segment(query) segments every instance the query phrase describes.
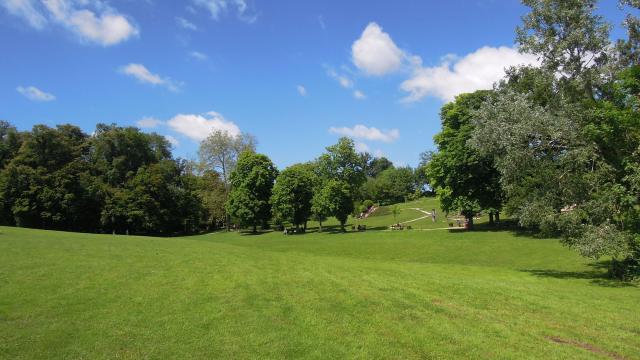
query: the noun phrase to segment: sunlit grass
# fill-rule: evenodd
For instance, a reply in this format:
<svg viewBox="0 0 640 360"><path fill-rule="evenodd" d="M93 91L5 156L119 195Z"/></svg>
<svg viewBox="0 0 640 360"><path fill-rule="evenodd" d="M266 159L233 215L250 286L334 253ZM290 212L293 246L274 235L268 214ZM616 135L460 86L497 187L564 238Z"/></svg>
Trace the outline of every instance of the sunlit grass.
<svg viewBox="0 0 640 360"><path fill-rule="evenodd" d="M617 356L634 360L640 353L640 289L607 280L598 264L591 264L553 240L535 239L504 231L452 232L445 230L423 231L376 231L341 233L333 232L288 236L273 232L255 235L224 232L183 238L154 238L64 233L0 227L0 359L75 358L363 358L608 358Z"/></svg>

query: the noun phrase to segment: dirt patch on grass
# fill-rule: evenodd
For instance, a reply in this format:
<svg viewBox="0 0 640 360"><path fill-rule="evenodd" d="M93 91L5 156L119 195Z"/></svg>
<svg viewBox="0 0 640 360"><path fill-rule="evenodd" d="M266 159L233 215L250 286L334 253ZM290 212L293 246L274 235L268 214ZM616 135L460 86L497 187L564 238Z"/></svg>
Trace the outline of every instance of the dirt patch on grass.
<svg viewBox="0 0 640 360"><path fill-rule="evenodd" d="M580 342L575 340L565 339L559 337L553 336L547 336L546 338L551 341L555 343L567 345L571 345L586 350L595 354L603 355L615 360L625 360L627 359L623 356L614 352L610 352L599 348L593 345L586 343Z"/></svg>

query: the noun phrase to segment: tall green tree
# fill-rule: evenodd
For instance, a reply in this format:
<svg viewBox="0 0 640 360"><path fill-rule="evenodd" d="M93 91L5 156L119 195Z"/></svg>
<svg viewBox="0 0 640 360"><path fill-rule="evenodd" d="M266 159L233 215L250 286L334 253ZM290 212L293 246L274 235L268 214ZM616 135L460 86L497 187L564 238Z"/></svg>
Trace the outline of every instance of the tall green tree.
<svg viewBox="0 0 640 360"><path fill-rule="evenodd" d="M458 96L455 101L447 104L441 109L442 131L433 138L439 149L426 165L426 174L430 184L434 189L440 200L442 209L447 212L457 211L463 214L472 226L474 214L482 210L490 210L492 221L494 213L498 213L502 203L502 194L500 184L500 175L495 167L491 156L482 154L468 143L474 129L474 125L472 121L474 113L491 95L491 91L476 91L478 92Z"/></svg>
<svg viewBox="0 0 640 360"><path fill-rule="evenodd" d="M223 195L223 202L226 202L228 198L231 184L231 174L235 169L241 153L246 151L255 152L257 141L255 137L249 134L245 133L234 135L224 130L215 130L200 143L198 152L201 166L207 171L213 171L218 173L220 178L225 186L226 191ZM227 213L225 216L225 221L228 231L230 224L230 220Z"/></svg>
<svg viewBox="0 0 640 360"><path fill-rule="evenodd" d="M634 161L632 154L639 141L637 70L637 60L623 61L631 52L620 53L633 48L612 47L608 37L610 25L594 12L596 1L525 0L532 9L517 32L521 51L536 55L541 59L541 67L512 69L507 74L508 78L498 85L495 93L474 115L476 125L471 143L484 155L492 157L501 176L501 182L505 195L505 207L523 226L562 236L564 242L586 256L597 258L607 255L613 257L612 272L620 277L629 277L628 273L638 262L638 199L629 181Z"/></svg>
<svg viewBox="0 0 640 360"><path fill-rule="evenodd" d="M42 125L35 125L31 132L23 134L23 144L0 175L0 199L2 199L3 221L8 224L21 226L86 231L96 224L97 214L97 197L93 190L89 173L89 164L86 160L87 150L87 135L75 126L63 125L53 128Z"/></svg>
<svg viewBox="0 0 640 360"><path fill-rule="evenodd" d="M400 168L389 168L383 171L375 178L369 178L365 184L361 187L361 194L363 198L373 200L382 204L391 204L405 201L406 199L414 194L417 188L417 180L413 169L405 166Z"/></svg>
<svg viewBox="0 0 640 360"><path fill-rule="evenodd" d="M319 231L322 232L323 230L322 224L332 213L331 199L327 197L327 193L323 187L314 189L314 194L311 201L311 216L313 220L318 221L319 225Z"/></svg>
<svg viewBox="0 0 640 360"><path fill-rule="evenodd" d="M565 89L565 94L576 100L585 95L591 98L595 98L594 86L600 82L600 69L610 60L609 49L611 44L609 38L611 25L605 21L603 17L594 12L598 0L523 0L523 4L529 7L531 11L522 18L523 22L516 31L520 51L538 56L541 62L541 66L548 72L559 75L559 81Z"/></svg>
<svg viewBox="0 0 640 360"><path fill-rule="evenodd" d="M22 137L15 127L7 121L0 120L0 169L4 168L16 155L22 143Z"/></svg>
<svg viewBox="0 0 640 360"><path fill-rule="evenodd" d="M393 163L385 157L378 157L372 159L369 164L366 174L369 177L375 178L385 170L394 168Z"/></svg>
<svg viewBox="0 0 640 360"><path fill-rule="evenodd" d="M262 154L258 154L248 151L241 153L235 169L230 175L231 191L226 206L227 211L244 225L251 225L255 234L258 224L266 222L271 218L271 209L269 201L271 197L275 179L278 173L275 167L269 158Z"/></svg>
<svg viewBox="0 0 640 360"><path fill-rule="evenodd" d="M325 185L322 191L323 191L322 200L326 201L326 203L331 215L335 217L339 221L342 231L345 231L345 225L349 215L354 211L354 203L352 199L350 186L345 182L337 180L329 180Z"/></svg>
<svg viewBox="0 0 640 360"><path fill-rule="evenodd" d="M291 222L298 228L302 224L306 230L306 224L311 214L312 202L314 186L314 175L308 164L296 164L285 169L280 173L276 179L271 200L274 216L279 219Z"/></svg>
<svg viewBox="0 0 640 360"><path fill-rule="evenodd" d="M343 182L349 186L351 193L355 195L361 185L365 182L366 178L363 168L362 160L355 150L354 140L344 137L339 139L337 144L327 147L325 152L317 161L319 172L324 179L331 179Z"/></svg>

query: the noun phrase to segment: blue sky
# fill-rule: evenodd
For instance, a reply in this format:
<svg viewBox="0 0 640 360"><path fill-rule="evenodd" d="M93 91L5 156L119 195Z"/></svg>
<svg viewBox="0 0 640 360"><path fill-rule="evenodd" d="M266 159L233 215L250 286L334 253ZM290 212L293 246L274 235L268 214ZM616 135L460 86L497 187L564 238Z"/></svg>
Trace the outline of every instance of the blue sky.
<svg viewBox="0 0 640 360"><path fill-rule="evenodd" d="M259 138L258 150L270 156L279 167L313 159L342 135L353 136L359 149L385 156L400 165L416 165L419 152L433 148L432 136L440 130L439 108L458 93L490 87L507 66L536 61L514 50L514 29L527 10L515 0L392 1L210 0L0 0L0 42L4 51L0 59L0 116L24 131L39 123L52 125L72 122L91 134L97 122L136 126L168 136L174 143L174 155L196 159L199 140L212 128L248 132ZM624 15L611 0L602 2L599 11L618 26ZM622 36L619 28L614 29L614 37Z"/></svg>

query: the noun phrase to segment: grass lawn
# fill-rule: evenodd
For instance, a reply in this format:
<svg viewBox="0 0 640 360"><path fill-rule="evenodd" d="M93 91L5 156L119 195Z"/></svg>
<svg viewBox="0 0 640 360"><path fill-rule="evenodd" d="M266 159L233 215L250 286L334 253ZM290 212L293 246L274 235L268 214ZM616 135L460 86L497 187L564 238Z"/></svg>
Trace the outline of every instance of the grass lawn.
<svg viewBox="0 0 640 360"><path fill-rule="evenodd" d="M453 215L446 217L445 213L441 210L437 199L433 197L428 197L413 201L390 206L385 206L381 207L369 217L364 219L355 219L351 216L348 221L349 227L352 225L366 225L367 229L384 230L388 229L392 224L399 223L405 223L405 225L409 225L414 229L438 229L447 228L450 222L457 225ZM436 222L433 222L432 217L416 209L430 212L435 208L437 216ZM335 218L331 218L322 225L336 226L339 224ZM395 218L390 211L394 206L398 206L400 212ZM484 215L478 222L488 222L488 216ZM309 226L317 227L317 223L312 221Z"/></svg>
<svg viewBox="0 0 640 360"><path fill-rule="evenodd" d="M450 232L446 230L348 233L311 233L304 235L218 233L182 238L162 238L64 233L0 227L0 359L94 358L314 358L319 359L366 358L445 358L640 359L640 288L606 280L601 265L587 262L552 239L536 239L506 231Z"/></svg>

